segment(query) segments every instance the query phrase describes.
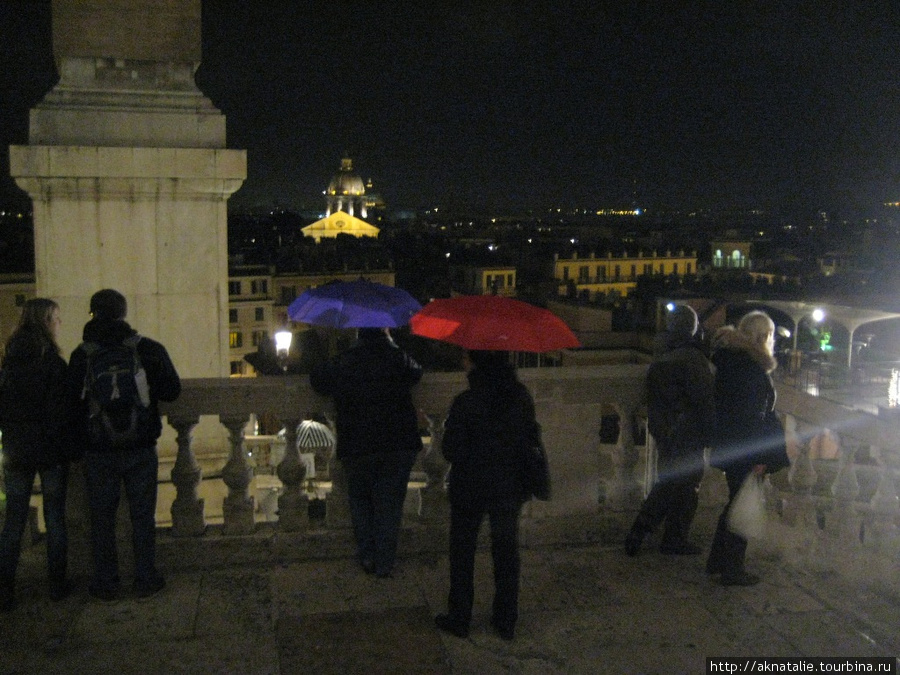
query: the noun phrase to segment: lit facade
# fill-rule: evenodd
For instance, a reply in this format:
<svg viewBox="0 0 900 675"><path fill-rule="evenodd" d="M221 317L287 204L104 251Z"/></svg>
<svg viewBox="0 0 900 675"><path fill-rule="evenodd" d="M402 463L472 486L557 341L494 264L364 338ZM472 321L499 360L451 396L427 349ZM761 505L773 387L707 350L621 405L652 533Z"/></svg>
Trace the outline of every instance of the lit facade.
<svg viewBox="0 0 900 675"><path fill-rule="evenodd" d="M573 288L576 295L580 297L587 295L589 299L627 297L636 286L638 278L642 276L677 276L682 277L695 274L697 270L697 256L695 251L689 255L682 251L675 253L670 252L660 255L655 251L649 254L639 251L637 255L622 254L618 256L610 253L603 257L598 257L592 253L586 258L579 258L576 253L570 258L562 258L557 255L554 260L554 277L558 284L558 295L569 296Z"/></svg>

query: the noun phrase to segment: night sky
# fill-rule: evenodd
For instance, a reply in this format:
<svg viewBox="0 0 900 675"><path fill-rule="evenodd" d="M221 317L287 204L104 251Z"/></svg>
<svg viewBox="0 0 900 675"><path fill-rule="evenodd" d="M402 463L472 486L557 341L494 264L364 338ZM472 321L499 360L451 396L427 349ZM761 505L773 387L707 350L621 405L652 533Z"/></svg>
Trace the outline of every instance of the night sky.
<svg viewBox="0 0 900 675"><path fill-rule="evenodd" d="M479 207L518 212L551 208L758 209L790 213L821 210L863 213L900 198L900 7L897 1L835 2L588 2L356 2L205 0L203 60L196 82L228 118L228 146L248 150L248 180L230 202L231 211L277 205L295 209L324 207L322 192L346 152L363 178L371 179L390 207ZM27 142L27 111L55 81L49 47L49 2L0 2L0 130L4 147L2 193L10 191L5 145Z"/></svg>

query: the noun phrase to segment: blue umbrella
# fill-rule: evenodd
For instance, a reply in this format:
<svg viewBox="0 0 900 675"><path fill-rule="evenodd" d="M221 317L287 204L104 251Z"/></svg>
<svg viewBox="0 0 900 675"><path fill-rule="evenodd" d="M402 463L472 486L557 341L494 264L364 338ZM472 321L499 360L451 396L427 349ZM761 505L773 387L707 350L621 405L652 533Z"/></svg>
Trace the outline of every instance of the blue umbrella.
<svg viewBox="0 0 900 675"><path fill-rule="evenodd" d="M294 321L321 326L337 328L396 328L407 324L411 316L421 310L421 305L408 293L402 289L362 279L354 281L334 281L306 291L294 300L288 307L288 316Z"/></svg>

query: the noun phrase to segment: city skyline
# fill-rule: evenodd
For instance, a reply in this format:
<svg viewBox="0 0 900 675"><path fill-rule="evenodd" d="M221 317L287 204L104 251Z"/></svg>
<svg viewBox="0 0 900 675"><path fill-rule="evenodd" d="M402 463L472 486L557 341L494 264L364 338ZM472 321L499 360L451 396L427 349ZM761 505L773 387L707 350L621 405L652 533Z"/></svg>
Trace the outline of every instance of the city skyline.
<svg viewBox="0 0 900 675"><path fill-rule="evenodd" d="M893 37L900 24L900 9L890 2L809 7L734 7L702 2L677 10L623 7L616 3L544 5L489 3L464 8L449 3L411 4L292 2L241 3L225 0L203 2L203 60L196 78L199 87L228 118L228 147L248 150L248 181L231 199L232 211L275 205L296 209L323 207L322 191L345 154L392 208L477 207L507 211L636 207L663 210L702 208L865 212L900 197L900 89L896 82L900 64ZM5 193L9 190L7 145L27 143L27 113L54 84L47 1L4 3L0 119Z"/></svg>

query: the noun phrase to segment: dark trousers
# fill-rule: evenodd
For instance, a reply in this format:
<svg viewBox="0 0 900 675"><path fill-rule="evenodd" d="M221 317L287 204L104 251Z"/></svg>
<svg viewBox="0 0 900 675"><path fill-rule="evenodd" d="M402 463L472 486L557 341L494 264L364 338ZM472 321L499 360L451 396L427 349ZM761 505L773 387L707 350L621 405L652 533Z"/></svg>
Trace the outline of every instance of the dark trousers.
<svg viewBox="0 0 900 675"><path fill-rule="evenodd" d="M44 520L47 533L47 570L50 583L59 583L65 580L67 561L67 535L65 513L68 477L68 464L61 464L49 468L35 469L4 468L4 478L7 497L5 523L0 538L0 584L12 588L21 552L21 542L27 522L33 485L36 473L41 479Z"/></svg>
<svg viewBox="0 0 900 675"><path fill-rule="evenodd" d="M511 499L461 505L451 503L450 546L450 589L448 601L448 613L456 624L467 627L471 620L474 595L474 564L478 533L484 516L489 516L495 592L493 602L493 623L501 628L514 629L518 616L518 605L520 566L520 559L518 543L518 523L522 502L518 499Z"/></svg>
<svg viewBox="0 0 900 675"><path fill-rule="evenodd" d="M85 457L86 479L91 520L91 540L94 572L91 584L95 589L114 590L119 586L118 560L115 533L116 515L123 483L128 504L132 529L132 541L135 569L135 584L149 584L160 577L155 565L157 481L158 459L155 446L111 452L86 452Z"/></svg>
<svg viewBox="0 0 900 675"><path fill-rule="evenodd" d="M345 458L341 460L347 480L349 505L359 560L366 566L372 566L376 574L383 575L390 574L395 562L398 541L409 477L416 454L406 451L387 453L376 453Z"/></svg>
<svg viewBox="0 0 900 675"><path fill-rule="evenodd" d="M658 462L659 478L644 501L632 527L632 531L643 536L655 530L665 520L662 541L662 546L673 546L686 541L698 504L698 491L703 475L703 464L702 455L672 457L661 453Z"/></svg>
<svg viewBox="0 0 900 675"><path fill-rule="evenodd" d="M725 475L729 491L729 500L719 518L707 564L707 571L711 573L721 573L725 576L738 575L744 571L744 562L748 541L736 533L730 531L728 527L728 515L733 501L744 481L751 471L753 467L738 467L740 468L726 470Z"/></svg>

